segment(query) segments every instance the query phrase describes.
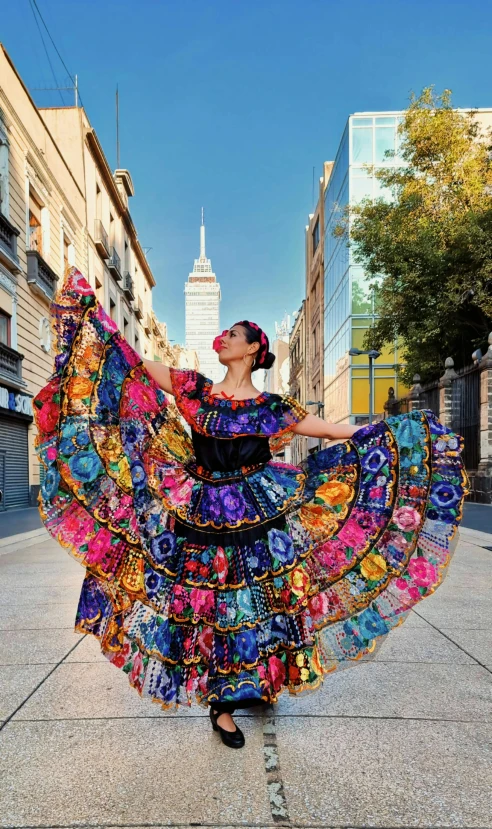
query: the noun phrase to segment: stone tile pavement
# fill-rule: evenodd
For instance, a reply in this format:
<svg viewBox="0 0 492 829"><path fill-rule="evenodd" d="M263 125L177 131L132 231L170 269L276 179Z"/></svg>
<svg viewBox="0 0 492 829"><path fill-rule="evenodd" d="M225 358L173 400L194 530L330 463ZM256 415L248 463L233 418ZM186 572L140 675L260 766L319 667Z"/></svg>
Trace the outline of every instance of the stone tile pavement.
<svg viewBox="0 0 492 829"><path fill-rule="evenodd" d="M94 639L73 633L73 622L83 569L44 534L3 539L0 550L0 827L59 829L144 829L202 827L268 829L275 826L333 829L440 827L492 827L492 548L492 534L465 529L443 586L412 613L402 627L393 631L375 659L326 678L321 690L298 699L283 695L276 706L238 713L247 744L239 752L226 748L212 730L206 712L195 707L172 714L141 700L122 674L103 658Z"/></svg>

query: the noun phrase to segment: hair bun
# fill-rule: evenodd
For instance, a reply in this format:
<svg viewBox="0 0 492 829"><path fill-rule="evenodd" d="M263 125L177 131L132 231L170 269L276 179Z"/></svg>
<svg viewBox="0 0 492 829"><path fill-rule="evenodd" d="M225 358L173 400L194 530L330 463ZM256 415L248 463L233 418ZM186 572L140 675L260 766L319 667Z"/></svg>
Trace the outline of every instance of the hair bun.
<svg viewBox="0 0 492 829"><path fill-rule="evenodd" d="M267 352L262 362L261 368L265 369L267 370L271 368L274 363L276 358L274 354L271 352Z"/></svg>

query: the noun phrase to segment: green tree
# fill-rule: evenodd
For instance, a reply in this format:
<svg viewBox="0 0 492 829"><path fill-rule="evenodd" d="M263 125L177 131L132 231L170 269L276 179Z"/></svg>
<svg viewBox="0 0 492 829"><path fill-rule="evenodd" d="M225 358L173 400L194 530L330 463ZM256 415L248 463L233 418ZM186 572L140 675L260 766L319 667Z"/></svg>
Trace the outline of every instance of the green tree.
<svg viewBox="0 0 492 829"><path fill-rule="evenodd" d="M374 174L393 195L393 202L365 200L351 208L336 232L348 234L356 261L363 265L376 290L378 318L366 335L366 346L379 348L399 337L403 338L405 367L402 376L409 382L416 371L426 380L440 375L446 356L452 356L457 366L470 364L472 350L486 347L487 337L492 328L492 139L490 131L481 131L475 113L453 109L449 90L438 96L430 86L423 90L419 97L412 96L399 128L401 166L378 169Z"/></svg>

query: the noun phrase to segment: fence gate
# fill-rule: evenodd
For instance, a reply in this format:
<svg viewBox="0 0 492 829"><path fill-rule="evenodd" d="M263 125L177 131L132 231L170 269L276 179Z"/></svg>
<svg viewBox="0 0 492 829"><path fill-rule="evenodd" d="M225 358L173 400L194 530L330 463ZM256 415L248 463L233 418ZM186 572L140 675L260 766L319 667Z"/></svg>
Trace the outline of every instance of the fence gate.
<svg viewBox="0 0 492 829"><path fill-rule="evenodd" d="M452 384L452 430L464 437L464 446L463 459L467 470L477 470L480 458L480 372L477 366L461 372Z"/></svg>

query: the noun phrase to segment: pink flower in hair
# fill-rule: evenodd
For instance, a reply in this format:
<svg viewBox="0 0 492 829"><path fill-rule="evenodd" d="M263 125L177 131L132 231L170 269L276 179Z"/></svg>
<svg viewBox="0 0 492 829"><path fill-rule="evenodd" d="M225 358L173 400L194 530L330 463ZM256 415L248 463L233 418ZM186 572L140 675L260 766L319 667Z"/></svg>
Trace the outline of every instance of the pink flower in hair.
<svg viewBox="0 0 492 829"><path fill-rule="evenodd" d="M221 341L223 337L227 334L228 330L229 329L225 329L221 334L214 338L213 343L213 347L214 351L219 352L222 346Z"/></svg>

